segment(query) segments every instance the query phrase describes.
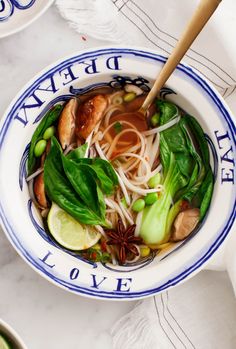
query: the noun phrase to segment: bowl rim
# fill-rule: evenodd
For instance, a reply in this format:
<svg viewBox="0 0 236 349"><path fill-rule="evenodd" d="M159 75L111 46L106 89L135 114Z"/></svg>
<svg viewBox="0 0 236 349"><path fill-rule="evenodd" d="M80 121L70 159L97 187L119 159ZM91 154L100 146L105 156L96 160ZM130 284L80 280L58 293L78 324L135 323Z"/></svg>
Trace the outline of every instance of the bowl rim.
<svg viewBox="0 0 236 349"><path fill-rule="evenodd" d="M25 261L40 274L58 286L75 293L87 296L92 298L103 299L128 300L133 299L144 298L161 292L180 283L193 276L201 270L208 261L211 256L216 252L228 235L235 221L236 205L236 198L233 207L233 208L227 223L221 231L220 237L214 239L210 247L198 258L196 258L194 263L190 265L180 273L172 279L158 287L152 288L137 292L133 292L125 294L120 292L102 291L94 291L87 288L68 283L56 278L39 265L35 264L28 252L24 255L10 235L9 230L11 230L11 224L5 220L0 198L0 220L6 235L13 246ZM42 77L52 69L56 69L59 64L64 64L70 60L83 56L90 55L100 55L112 53L122 53L133 54L137 53L140 55L160 61L164 63L167 58L155 52L155 50L141 47L125 47L121 45L101 46L75 52L54 62L42 70L37 74L26 84L23 87L10 104L0 122L0 136L5 128L7 116L14 107L15 103L21 98L23 93L34 83L41 77ZM176 69L182 71L198 83L213 100L215 105L220 109L231 132L232 138L235 146L235 122L233 114L219 93L211 83L200 73L186 63L180 63ZM2 145L2 141L0 137L0 150Z"/></svg>
<svg viewBox="0 0 236 349"><path fill-rule="evenodd" d="M0 331L2 334L1 329L2 327L3 331L3 335L5 335L4 330L5 330L13 337L14 341L15 341L19 342L15 344L17 344L21 346L22 347L18 349L27 349L26 345L25 344L22 340L18 333L15 329L14 330L10 324L4 321L4 320L0 318ZM6 335L7 336L8 336L7 332Z"/></svg>
<svg viewBox="0 0 236 349"><path fill-rule="evenodd" d="M21 31L29 26L34 22L47 11L54 1L55 0L47 0L47 3L42 6L42 8L33 16L29 20L17 27L17 26L14 28L8 31L4 34L1 34L1 31L0 34L0 38L4 38L17 33ZM1 22L4 23L5 23L5 21ZM13 14L14 16L14 13Z"/></svg>

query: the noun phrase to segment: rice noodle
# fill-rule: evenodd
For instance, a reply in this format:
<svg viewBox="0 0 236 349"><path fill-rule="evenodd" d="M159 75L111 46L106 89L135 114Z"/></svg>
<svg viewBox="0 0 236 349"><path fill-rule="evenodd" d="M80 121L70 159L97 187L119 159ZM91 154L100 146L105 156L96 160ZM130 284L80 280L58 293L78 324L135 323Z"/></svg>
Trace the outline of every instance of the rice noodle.
<svg viewBox="0 0 236 349"><path fill-rule="evenodd" d="M107 237L103 228L103 227L99 225L95 225L95 227L101 235L107 239Z"/></svg>
<svg viewBox="0 0 236 349"><path fill-rule="evenodd" d="M118 90L120 91L117 91L109 95L108 96L108 101L109 101L111 105L114 104L113 100L117 97L122 97L124 95L124 91L122 90Z"/></svg>
<svg viewBox="0 0 236 349"><path fill-rule="evenodd" d="M110 145L107 143L105 143L101 145L101 148L103 152L105 152L109 149Z"/></svg>
<svg viewBox="0 0 236 349"><path fill-rule="evenodd" d="M26 182L28 182L35 178L37 176L41 173L42 173L44 169L42 168L44 167L41 167L32 174L26 178Z"/></svg>
<svg viewBox="0 0 236 349"><path fill-rule="evenodd" d="M121 141L120 140L119 145L126 145L124 146L130 145L130 142L128 141Z"/></svg>
<svg viewBox="0 0 236 349"><path fill-rule="evenodd" d="M135 168L138 164L141 161L144 165L145 163L145 169L147 173L147 167L146 165L147 163L145 159L139 154L131 153L129 154L136 155L136 156L130 156L132 159L132 157L136 157L137 159L137 160L128 162L128 160L126 163L122 168L124 172L125 173L129 172ZM130 162L132 163L130 165ZM149 168L149 165L148 166Z"/></svg>
<svg viewBox="0 0 236 349"><path fill-rule="evenodd" d="M106 213L114 213L115 211L115 209L106 209Z"/></svg>
<svg viewBox="0 0 236 349"><path fill-rule="evenodd" d="M66 147L66 148L63 153L65 155L66 155L71 151L78 147L77 143L73 142L75 143L72 143Z"/></svg>
<svg viewBox="0 0 236 349"><path fill-rule="evenodd" d="M113 265L117 265L118 264L114 254L111 250L111 248L107 246L107 248L106 246L107 250L111 255L112 259L112 263Z"/></svg>
<svg viewBox="0 0 236 349"><path fill-rule="evenodd" d="M143 154L143 156L145 159L145 160L149 161L150 151L152 144L153 138L154 136L152 135L150 136L145 138L146 143L145 150ZM144 163L140 163L138 167L137 172L138 176L144 176L144 172L145 168L143 164Z"/></svg>
<svg viewBox="0 0 236 349"><path fill-rule="evenodd" d="M159 156L159 151L160 139L160 135L161 134L157 133L153 143L150 150L149 163L152 170L152 167L156 158Z"/></svg>
<svg viewBox="0 0 236 349"><path fill-rule="evenodd" d="M89 150L91 143L94 131L95 130L93 130L86 139L85 142L86 144L87 142L87 147L84 157L87 158L88 156Z"/></svg>
<svg viewBox="0 0 236 349"><path fill-rule="evenodd" d="M133 193L132 196L132 200L130 205L130 209L131 208L134 202L139 198L140 198L140 195L136 193Z"/></svg>
<svg viewBox="0 0 236 349"><path fill-rule="evenodd" d="M124 183L125 186L132 191L144 196L149 193L158 192L162 190L162 186L158 186L157 188L153 189L143 189L136 186L129 181L125 175L121 168L118 168L118 172L121 178Z"/></svg>
<svg viewBox="0 0 236 349"><path fill-rule="evenodd" d="M109 122L110 118L115 111L124 112L124 107L121 105L115 105L117 106L111 105L112 106L108 107L104 116L104 124L106 128L109 124Z"/></svg>
<svg viewBox="0 0 236 349"><path fill-rule="evenodd" d="M118 190L117 192L117 196L118 204L123 213L125 217L131 225L134 224L133 218L130 215L128 211L129 210L126 210L121 201L120 194Z"/></svg>
<svg viewBox="0 0 236 349"><path fill-rule="evenodd" d="M124 215L128 222L132 225L134 224L134 220L133 219L130 215L126 210L122 204L123 203L119 203L119 206Z"/></svg>
<svg viewBox="0 0 236 349"><path fill-rule="evenodd" d="M107 128L106 126L106 128L102 134L102 139L106 133L117 123L117 121L112 122ZM132 128L133 128L137 130L137 128L131 123L127 121L122 120L118 122L120 123L121 124L125 124L131 127Z"/></svg>
<svg viewBox="0 0 236 349"><path fill-rule="evenodd" d="M157 174L157 173L161 172L162 168L161 162L156 168L157 169L154 169L151 173L151 177L150 178Z"/></svg>
<svg viewBox="0 0 236 349"><path fill-rule="evenodd" d="M142 134L146 136L153 135L151 134L159 133L171 127L177 123L179 122L180 118L181 117L176 115L179 115L178 114L174 115L178 117L176 117L169 122L163 125L156 128L150 129L152 130L143 131Z"/></svg>
<svg viewBox="0 0 236 349"><path fill-rule="evenodd" d="M127 190L125 185L122 180L119 174L116 172L118 179L118 181L119 183L125 198L127 205L130 205L130 197Z"/></svg>
<svg viewBox="0 0 236 349"><path fill-rule="evenodd" d="M101 159L106 160L107 160L107 159L102 150L98 142L95 142L95 147Z"/></svg>
<svg viewBox="0 0 236 349"><path fill-rule="evenodd" d="M131 129L126 129L122 131L118 134L115 137L112 142L110 146L110 148L106 155L108 159L109 159L115 147L117 142L121 136L122 136L126 133L131 132L136 133L139 138L140 138L141 142L141 151L142 155L145 149L145 142L144 138L140 132L136 129L130 128Z"/></svg>
<svg viewBox="0 0 236 349"><path fill-rule="evenodd" d="M127 225L126 222L125 217L119 205L113 200L109 198L110 199L106 198L105 197L105 202L107 206L116 210L121 218L123 223L126 229Z"/></svg>
<svg viewBox="0 0 236 349"><path fill-rule="evenodd" d="M95 158L96 156L96 149L95 151L94 147L90 147L89 150L89 158Z"/></svg>
<svg viewBox="0 0 236 349"><path fill-rule="evenodd" d="M122 180L117 172L118 171L115 171L117 175L119 184L120 184L120 186L124 195L126 201L129 206L130 204L130 198L127 191L125 186ZM107 160L107 159L102 150L100 147L99 143L97 142L96 141L95 146L97 151L99 155L102 159Z"/></svg>
<svg viewBox="0 0 236 349"><path fill-rule="evenodd" d="M135 85L131 84L126 84L124 87L125 91L128 92L133 92L137 95L136 96L142 95L144 91L139 87Z"/></svg>
<svg viewBox="0 0 236 349"><path fill-rule="evenodd" d="M96 132L98 133L94 133L94 135L91 141L91 146L95 144L93 143L97 143L96 142L101 140L101 138L102 132L100 131Z"/></svg>
<svg viewBox="0 0 236 349"><path fill-rule="evenodd" d="M133 256L135 257L131 260L126 259L125 262L125 264L129 264L134 263L140 258L141 254L140 247L136 244L133 245L137 248L138 254L137 256Z"/></svg>
<svg viewBox="0 0 236 349"><path fill-rule="evenodd" d="M145 153L144 155L146 160L149 161L151 149L152 147L154 136L155 135L151 135L147 137L146 138L146 148Z"/></svg>
<svg viewBox="0 0 236 349"><path fill-rule="evenodd" d="M107 221L109 217L109 221L111 222L111 227L113 228L117 226L118 219L118 215L116 211L114 209L114 213L113 214L109 213L107 215L107 219L106 217Z"/></svg>
<svg viewBox="0 0 236 349"><path fill-rule="evenodd" d="M102 122L102 118L97 124L94 129L94 133L98 132L100 126Z"/></svg>
<svg viewBox="0 0 236 349"><path fill-rule="evenodd" d="M147 182L151 175L151 169L148 163L144 158L137 154L131 153L123 153L122 156L136 157L134 158L136 158L144 164L146 172L146 175L143 177L141 177L140 181ZM129 170L133 168L134 164L127 169L123 172L127 172ZM136 177L137 182L138 180L138 178L140 177Z"/></svg>
<svg viewBox="0 0 236 349"><path fill-rule="evenodd" d="M145 185L145 186L147 188L149 187L144 184L146 184L149 180L151 177L151 173L148 174L148 175L140 177L136 176L134 176L134 177L130 179L130 181L133 185Z"/></svg>
<svg viewBox="0 0 236 349"><path fill-rule="evenodd" d="M142 211L138 213L136 219L136 228L134 234L136 237L139 236L140 232L141 224L142 223L143 211Z"/></svg>
<svg viewBox="0 0 236 349"><path fill-rule="evenodd" d="M141 143L139 142L140 143L134 146L132 146L132 147L127 149L126 152L134 152L138 150L141 146ZM122 142L119 142L120 145Z"/></svg>

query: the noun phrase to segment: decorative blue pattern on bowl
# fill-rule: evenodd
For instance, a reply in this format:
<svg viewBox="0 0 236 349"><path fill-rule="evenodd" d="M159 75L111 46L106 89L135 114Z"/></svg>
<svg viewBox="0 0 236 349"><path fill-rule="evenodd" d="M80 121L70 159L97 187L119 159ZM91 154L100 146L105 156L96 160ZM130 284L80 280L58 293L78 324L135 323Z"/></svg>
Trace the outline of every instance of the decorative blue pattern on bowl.
<svg viewBox="0 0 236 349"><path fill-rule="evenodd" d="M4 21L10 18L13 14L16 8L17 9L22 10L26 10L30 8L34 4L36 0L0 0L0 21Z"/></svg>

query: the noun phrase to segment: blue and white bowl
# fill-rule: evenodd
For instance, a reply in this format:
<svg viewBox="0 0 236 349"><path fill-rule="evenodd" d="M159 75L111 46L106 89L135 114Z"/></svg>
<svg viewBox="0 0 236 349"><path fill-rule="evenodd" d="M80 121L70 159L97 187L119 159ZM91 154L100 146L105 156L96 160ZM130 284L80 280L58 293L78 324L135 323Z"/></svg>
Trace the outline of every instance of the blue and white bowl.
<svg viewBox="0 0 236 349"><path fill-rule="evenodd" d="M27 349L25 345L19 335L11 326L1 319L0 320L0 334L4 336L7 340L9 340L11 344L12 344L14 349Z"/></svg>
<svg viewBox="0 0 236 349"><path fill-rule="evenodd" d="M23 29L29 25L37 19L41 15L47 10L54 0L0 0L0 38L13 34Z"/></svg>
<svg viewBox="0 0 236 349"><path fill-rule="evenodd" d="M25 165L27 158L28 145L35 128L47 109L57 101L64 101L79 93L99 85L114 85L121 84L128 80L147 89L151 86L166 59L152 51L141 49L117 48L103 48L81 52L65 58L48 67L31 80L21 91L10 105L1 122L0 131L0 214L3 227L8 238L20 255L36 270L44 277L67 290L83 295L104 299L119 299L124 300L141 298L155 294L181 283L200 271L214 254L229 234L234 222L235 214L235 123L231 112L220 95L204 77L185 64L180 64L162 91L163 97L173 101L198 119L204 130L211 150L213 167L215 176L215 185L211 205L205 222L196 234L178 245L172 253L149 258L138 265L123 266L115 267L111 265L89 263L57 246L44 231L39 215L32 205L25 180Z"/></svg>

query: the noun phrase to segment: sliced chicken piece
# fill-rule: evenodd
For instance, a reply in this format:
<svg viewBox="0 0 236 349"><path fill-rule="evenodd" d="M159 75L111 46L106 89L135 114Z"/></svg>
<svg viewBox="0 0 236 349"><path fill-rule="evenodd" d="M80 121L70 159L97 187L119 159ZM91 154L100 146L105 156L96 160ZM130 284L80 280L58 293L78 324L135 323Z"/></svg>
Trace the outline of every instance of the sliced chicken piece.
<svg viewBox="0 0 236 349"><path fill-rule="evenodd" d="M75 131L76 137L86 139L91 132L98 123L102 118L107 107L108 101L107 102L107 97L105 95L99 94L87 100L79 107L76 119L76 127Z"/></svg>
<svg viewBox="0 0 236 349"><path fill-rule="evenodd" d="M61 145L64 150L72 141L74 135L75 127L75 123L76 115L78 107L78 101L75 97L69 100L69 101L64 107L59 119L58 128L58 134Z"/></svg>
<svg viewBox="0 0 236 349"><path fill-rule="evenodd" d="M34 193L37 200L41 207L47 208L47 199L46 199L44 183L43 172L39 174L34 181Z"/></svg>
<svg viewBox="0 0 236 349"><path fill-rule="evenodd" d="M198 208L194 208L192 209L188 209L179 213L176 218L173 225L174 226L174 230L171 239L173 241L180 241L186 238L194 229L197 225L199 221L200 212Z"/></svg>

